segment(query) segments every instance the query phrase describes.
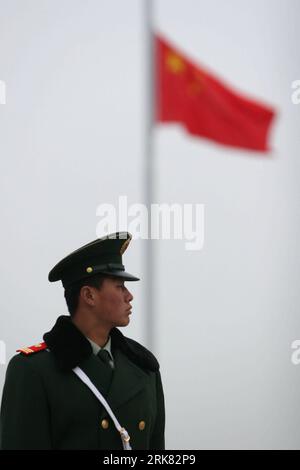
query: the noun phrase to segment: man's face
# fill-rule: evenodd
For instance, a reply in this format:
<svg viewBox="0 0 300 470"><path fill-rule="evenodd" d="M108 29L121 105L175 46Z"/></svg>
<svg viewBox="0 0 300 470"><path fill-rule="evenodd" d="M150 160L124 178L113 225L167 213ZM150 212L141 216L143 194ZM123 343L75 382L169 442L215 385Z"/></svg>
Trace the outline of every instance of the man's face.
<svg viewBox="0 0 300 470"><path fill-rule="evenodd" d="M115 278L105 278L100 289L94 289L95 298L94 296L95 304L95 316L103 323L112 328L114 327L127 326L130 320L129 317L132 308L130 303L133 299L132 295L124 284L123 280Z"/></svg>

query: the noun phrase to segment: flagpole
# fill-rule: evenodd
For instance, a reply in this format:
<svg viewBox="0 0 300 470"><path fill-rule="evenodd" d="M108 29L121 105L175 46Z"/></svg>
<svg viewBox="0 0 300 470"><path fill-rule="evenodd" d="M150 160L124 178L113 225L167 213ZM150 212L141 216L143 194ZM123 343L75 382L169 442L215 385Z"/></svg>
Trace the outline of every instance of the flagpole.
<svg viewBox="0 0 300 470"><path fill-rule="evenodd" d="M151 207L154 197L154 157L153 140L154 118L154 49L153 26L152 22L153 18L153 4L152 0L144 0L146 48L145 74L146 80L145 120L146 124L145 135L145 163L144 167L145 173L144 177L145 187L145 201L148 212L148 240L145 241L145 278L146 283L145 288L145 305L146 309L145 314L146 321L145 322L145 337L148 348L154 351L156 346L155 336L156 321L154 299L154 283L155 255L153 241L151 238Z"/></svg>

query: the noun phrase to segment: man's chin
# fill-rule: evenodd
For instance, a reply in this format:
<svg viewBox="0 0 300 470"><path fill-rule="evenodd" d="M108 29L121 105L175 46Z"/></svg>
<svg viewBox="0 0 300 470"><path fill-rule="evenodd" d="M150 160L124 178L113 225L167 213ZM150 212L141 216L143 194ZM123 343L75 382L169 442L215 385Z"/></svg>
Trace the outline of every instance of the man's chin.
<svg viewBox="0 0 300 470"><path fill-rule="evenodd" d="M125 327L130 323L130 319L128 315L125 319L124 317L124 320L120 321L119 323L114 326L118 327Z"/></svg>

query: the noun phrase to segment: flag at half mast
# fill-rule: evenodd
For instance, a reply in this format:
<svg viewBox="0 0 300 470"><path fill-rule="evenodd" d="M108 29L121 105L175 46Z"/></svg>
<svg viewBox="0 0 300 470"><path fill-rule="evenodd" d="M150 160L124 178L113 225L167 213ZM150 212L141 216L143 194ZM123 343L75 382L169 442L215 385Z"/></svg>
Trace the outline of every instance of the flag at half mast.
<svg viewBox="0 0 300 470"><path fill-rule="evenodd" d="M271 124L275 114L274 110L270 107L235 91L227 85L207 71L195 64L160 36L155 36L156 66L156 121L160 123L181 123L190 134L208 139L227 146L264 152L269 150L268 138Z"/></svg>

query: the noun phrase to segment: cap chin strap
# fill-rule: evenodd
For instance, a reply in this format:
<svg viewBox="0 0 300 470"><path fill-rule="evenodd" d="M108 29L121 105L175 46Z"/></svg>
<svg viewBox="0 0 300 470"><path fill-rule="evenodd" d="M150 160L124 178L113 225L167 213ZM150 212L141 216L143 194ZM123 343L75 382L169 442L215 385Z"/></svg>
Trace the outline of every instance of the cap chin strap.
<svg viewBox="0 0 300 470"><path fill-rule="evenodd" d="M92 265L93 270L107 270L105 271L114 270L123 271L125 270L125 266L123 264L115 263L105 263L107 264L97 265Z"/></svg>
<svg viewBox="0 0 300 470"><path fill-rule="evenodd" d="M110 273L113 275L115 271L125 271L125 266L120 263L104 263L106 264L96 265L92 264L86 267L84 272L80 271L80 275L78 278L78 273L76 274L72 273L68 276L63 279L62 283L65 288L69 287L73 282L76 282L81 279L87 279L91 276L100 274L100 276L102 272L105 272L104 276L108 276Z"/></svg>
<svg viewBox="0 0 300 470"><path fill-rule="evenodd" d="M103 396L91 381L87 375L83 372L81 368L75 367L73 371L89 388L94 394L104 407L110 416L117 430L120 434L124 450L132 450L132 449L129 443L130 437L128 433L125 428L121 427L121 426L109 405Z"/></svg>

